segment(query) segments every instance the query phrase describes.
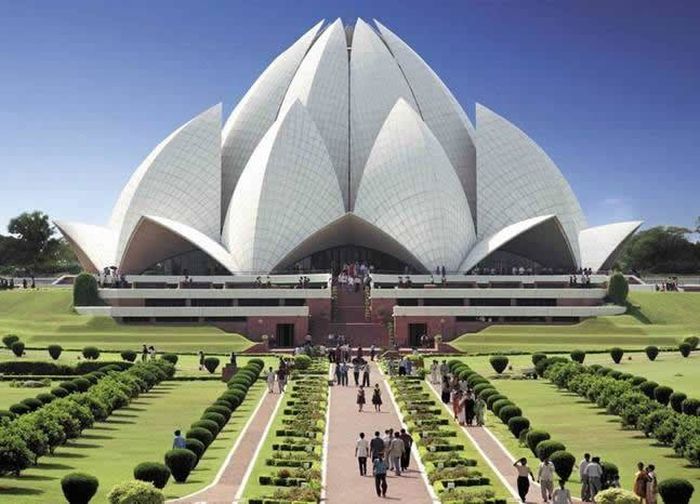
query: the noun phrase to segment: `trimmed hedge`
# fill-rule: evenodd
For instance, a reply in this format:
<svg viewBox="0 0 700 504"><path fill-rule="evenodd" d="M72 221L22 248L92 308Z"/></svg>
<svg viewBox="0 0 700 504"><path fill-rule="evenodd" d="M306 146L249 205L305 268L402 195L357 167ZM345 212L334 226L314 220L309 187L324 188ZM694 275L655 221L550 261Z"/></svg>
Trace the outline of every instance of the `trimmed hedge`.
<svg viewBox="0 0 700 504"><path fill-rule="evenodd" d="M539 459L543 460L548 457L551 457L552 454L558 451L565 451L566 449L565 445L559 442L551 440L546 440L539 442L536 448L536 454Z"/></svg>
<svg viewBox="0 0 700 504"><path fill-rule="evenodd" d="M615 347L610 350L610 354L612 359L616 364L620 363L624 354L624 352L621 348L617 347Z"/></svg>
<svg viewBox="0 0 700 504"><path fill-rule="evenodd" d="M137 465L133 470L134 479L152 483L156 488L161 489L165 487L171 475L171 473L167 466L161 463L151 462L145 462Z"/></svg>
<svg viewBox="0 0 700 504"><path fill-rule="evenodd" d="M584 361L586 356L586 352L581 350L575 350L570 353L571 360L582 364Z"/></svg>
<svg viewBox="0 0 700 504"><path fill-rule="evenodd" d="M198 459L195 453L187 449L180 449L176 448L166 452L164 457L165 465L167 466L176 482L181 483L186 482L188 476L197 463Z"/></svg>
<svg viewBox="0 0 700 504"><path fill-rule="evenodd" d="M694 492L694 487L688 480L677 478L669 478L671 479L662 480L658 486L658 490L664 502L668 504L688 504Z"/></svg>
<svg viewBox="0 0 700 504"><path fill-rule="evenodd" d="M507 368L509 361L508 357L501 355L495 355L490 357L489 361L493 369L499 374L500 374Z"/></svg>
<svg viewBox="0 0 700 504"><path fill-rule="evenodd" d="M659 348L656 346L650 345L645 348L645 352L647 356L650 361L655 361L659 353Z"/></svg>
<svg viewBox="0 0 700 504"><path fill-rule="evenodd" d="M57 344L56 344L52 344L47 347L47 350L50 356L53 360L57 360L60 356L63 350L62 346Z"/></svg>
<svg viewBox="0 0 700 504"><path fill-rule="evenodd" d="M96 493L99 486L98 480L93 476L83 473L74 472L63 477L61 481L61 487L64 495L69 504L88 504Z"/></svg>

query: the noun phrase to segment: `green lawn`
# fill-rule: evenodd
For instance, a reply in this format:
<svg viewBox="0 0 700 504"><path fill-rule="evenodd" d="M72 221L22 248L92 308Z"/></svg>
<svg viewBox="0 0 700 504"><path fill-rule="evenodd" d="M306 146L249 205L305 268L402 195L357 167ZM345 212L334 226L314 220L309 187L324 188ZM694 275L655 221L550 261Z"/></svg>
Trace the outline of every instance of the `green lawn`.
<svg viewBox="0 0 700 504"><path fill-rule="evenodd" d="M10 381L2 381L0 384L0 410L7 410L11 405L16 403L21 400L31 397L34 397L40 393L49 392L52 387L30 388L16 388L10 387Z"/></svg>
<svg viewBox="0 0 700 504"><path fill-rule="evenodd" d="M239 334L227 333L211 325L181 324L133 325L117 323L109 317L78 316L72 309L72 290L67 288L48 288L33 290L0 291L0 335L11 333L16 334L29 346L43 346L53 343L61 344L65 348L81 348L87 345L94 345L104 349L120 350L130 348L140 348L142 344L155 345L160 351L191 352L202 349L208 352L240 352L250 347L253 343Z"/></svg>
<svg viewBox="0 0 700 504"><path fill-rule="evenodd" d="M57 449L53 456L41 457L39 465L25 471L20 478L4 477L0 480L0 500L5 504L57 503L64 502L60 487L60 479L69 472L80 471L95 475L101 481L98 493L93 502L97 504L106 502L106 495L114 484L133 478L133 467L139 463L146 461L162 461L164 453L171 447L173 431L178 428L185 429L200 417L202 412L224 389L223 383L211 381L193 381L189 382L164 382L132 402L130 406L114 412L109 419L84 432L83 436ZM194 472L190 484L183 486L182 493L188 493L209 483L226 453L237 428L241 428L239 420L226 433L227 438L220 440L214 450L206 453L212 460L207 460L201 471ZM165 490L169 496L180 495L181 490L172 483Z"/></svg>
<svg viewBox="0 0 700 504"><path fill-rule="evenodd" d="M676 346L684 337L700 334L700 293L635 292L629 296L633 308L628 315L588 319L574 325L495 325L478 332L463 335L450 343L461 352L478 353L515 351L566 351L577 348L586 350L619 346L625 348L642 348L651 344L659 346Z"/></svg>
<svg viewBox="0 0 700 504"><path fill-rule="evenodd" d="M606 414L604 410L576 395L558 389L545 380L491 380L499 391L507 396L523 410L523 415L530 419L534 428L549 431L553 438L563 443L579 460L586 451L614 463L620 468L622 487L631 488L637 461L656 464L660 479L672 477L688 478L697 488L700 483L700 469L690 467L685 459L676 456L672 449L656 445L637 431L621 429L618 417ZM521 447L503 423L490 413L487 418L487 425L515 457L525 456L534 462L532 453L526 448ZM468 358L464 360L475 370L490 378L494 373L485 357ZM673 363L659 364L666 367L668 375L672 374ZM691 502L700 504L700 494L696 494ZM575 492L580 492L578 481L574 480Z"/></svg>

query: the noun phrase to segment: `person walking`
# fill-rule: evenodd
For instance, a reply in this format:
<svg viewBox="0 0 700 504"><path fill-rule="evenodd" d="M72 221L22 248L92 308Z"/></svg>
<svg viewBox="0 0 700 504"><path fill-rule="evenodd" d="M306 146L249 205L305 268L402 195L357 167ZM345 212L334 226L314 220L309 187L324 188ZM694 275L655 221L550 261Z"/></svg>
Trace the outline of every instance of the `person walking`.
<svg viewBox="0 0 700 504"><path fill-rule="evenodd" d="M373 459L373 472L375 483L375 489L378 497L386 497L386 494L388 487L386 479L387 469L386 463L382 457L378 456Z"/></svg>
<svg viewBox="0 0 700 504"><path fill-rule="evenodd" d="M582 486L581 487L581 500L584 502L590 502L590 485L586 469L590 463L591 455L585 452L583 460L579 463L579 473Z"/></svg>
<svg viewBox="0 0 700 504"><path fill-rule="evenodd" d="M204 352L200 350L198 353L199 355L199 369L201 372L204 368L204 364L205 356ZM147 349L145 345L144 344L144 349L142 357L142 360L146 360L147 353Z"/></svg>
<svg viewBox="0 0 700 504"><path fill-rule="evenodd" d="M359 433L359 438L356 442L355 452L355 456L358 460L359 471L361 476L366 476L367 472L367 458L369 454L370 448L369 442L365 438L364 432Z"/></svg>
<svg viewBox="0 0 700 504"><path fill-rule="evenodd" d="M464 400L464 414L466 423L468 426L472 426L474 421L475 413L475 402L473 393L470 389L466 392L466 396Z"/></svg>
<svg viewBox="0 0 700 504"><path fill-rule="evenodd" d="M573 500L571 494L569 490L565 488L565 481L560 479L559 482L559 488L555 489L553 495L552 500L552 504L573 504Z"/></svg>
<svg viewBox="0 0 700 504"><path fill-rule="evenodd" d="M398 369L398 375L401 376L405 376L406 374L406 366L407 360L405 356L401 357L401 358L399 362Z"/></svg>
<svg viewBox="0 0 700 504"><path fill-rule="evenodd" d="M147 345L143 344L142 348L141 357L141 361L144 362L147 360L148 354L148 350ZM200 355L200 368L198 369L202 370L203 362ZM200 354L202 353L200 350Z"/></svg>
<svg viewBox="0 0 700 504"><path fill-rule="evenodd" d="M634 494L639 498L641 504L646 499L647 489L647 475L644 464L643 462L638 462L637 467L637 471L634 478L633 489Z"/></svg>
<svg viewBox="0 0 700 504"><path fill-rule="evenodd" d="M284 365L280 365L280 367L277 372L277 380L278 390L280 394L284 392L285 387L286 383L286 368Z"/></svg>
<svg viewBox="0 0 700 504"><path fill-rule="evenodd" d="M394 430L390 429L385 430L385 434L382 439L384 444L384 450L383 457L390 471L394 468L392 467L390 453L391 443L393 439L393 431Z"/></svg>
<svg viewBox="0 0 700 504"><path fill-rule="evenodd" d="M375 360L376 352L376 348L375 344L372 344L370 348L370 357L371 361L373 361Z"/></svg>
<svg viewBox="0 0 700 504"><path fill-rule="evenodd" d="M430 372L430 382L434 385L436 385L440 383L440 376L439 365L437 360L433 360L431 365Z"/></svg>
<svg viewBox="0 0 700 504"><path fill-rule="evenodd" d="M274 387L276 374L271 366L270 368L269 366L269 370L266 377L266 381L269 393L273 393L274 391Z"/></svg>
<svg viewBox="0 0 700 504"><path fill-rule="evenodd" d="M335 363L335 376L337 385L341 385L341 373L342 365L339 361L338 363Z"/></svg>
<svg viewBox="0 0 700 504"><path fill-rule="evenodd" d="M362 386L365 387L370 387L370 367L369 363L365 362L362 368Z"/></svg>
<svg viewBox="0 0 700 504"><path fill-rule="evenodd" d="M646 469L647 476L646 493L646 504L657 504L658 485L658 481L655 471L655 466L651 463Z"/></svg>
<svg viewBox="0 0 700 504"><path fill-rule="evenodd" d="M590 462L586 467L586 474L588 478L589 488L589 501L595 501L595 497L602 488L602 480L603 470L600 464L600 457L593 457Z"/></svg>
<svg viewBox="0 0 700 504"><path fill-rule="evenodd" d="M348 384L348 367L347 363L343 361L340 365L341 383L342 386L347 386Z"/></svg>
<svg viewBox="0 0 700 504"><path fill-rule="evenodd" d="M534 477L530 469L527 465L527 459L523 457L515 462L514 465L517 471L517 478L516 482L519 496L522 502L525 503L527 495L529 491L530 483L530 478L534 481Z"/></svg>
<svg viewBox="0 0 700 504"><path fill-rule="evenodd" d="M365 392L363 387L360 387L357 392L357 397L356 402L358 406L358 412L362 412L364 404L366 403Z"/></svg>
<svg viewBox="0 0 700 504"><path fill-rule="evenodd" d="M411 453L411 449L413 444L413 438L407 432L403 427L400 431L400 437L404 444L404 452L401 458L401 470L404 471L408 469L410 462Z"/></svg>
<svg viewBox="0 0 700 504"><path fill-rule="evenodd" d="M186 448L186 439L182 436L181 431L180 429L174 431L174 436L172 446L173 449L182 449Z"/></svg>
<svg viewBox="0 0 700 504"><path fill-rule="evenodd" d="M390 444L389 453L391 461L391 465L395 472L396 476L401 476L401 459L404 453L405 449L405 445L403 441L400 436L400 432L395 432Z"/></svg>
<svg viewBox="0 0 700 504"><path fill-rule="evenodd" d="M485 414L487 409L487 405L483 398L479 397L475 402L474 409L476 420L477 426L482 427L485 422Z"/></svg>
<svg viewBox="0 0 700 504"><path fill-rule="evenodd" d="M549 459L549 457L545 457L545 459L540 463L537 480L541 488L542 499L547 503L553 498L554 487L553 480L555 472L554 464Z"/></svg>
<svg viewBox="0 0 700 504"><path fill-rule="evenodd" d="M361 366L362 366L361 360L359 358L354 361L353 366L353 372L354 382L356 387L360 385L359 379Z"/></svg>
<svg viewBox="0 0 700 504"><path fill-rule="evenodd" d="M462 425L464 424L463 413L462 415L463 410L462 401L461 403L462 395L460 388L453 388L450 396L454 418L456 420Z"/></svg>
<svg viewBox="0 0 700 504"><path fill-rule="evenodd" d="M444 375L442 378L441 393L441 399L444 404L450 404L451 389L448 376Z"/></svg>
<svg viewBox="0 0 700 504"><path fill-rule="evenodd" d="M380 384L375 384L372 397L372 403L376 412L381 412L382 399L381 398L381 391L379 385Z"/></svg>
<svg viewBox="0 0 700 504"><path fill-rule="evenodd" d="M375 431L374 438L370 442L370 456L372 460L378 457L383 458L385 447L384 441L382 439L379 431Z"/></svg>

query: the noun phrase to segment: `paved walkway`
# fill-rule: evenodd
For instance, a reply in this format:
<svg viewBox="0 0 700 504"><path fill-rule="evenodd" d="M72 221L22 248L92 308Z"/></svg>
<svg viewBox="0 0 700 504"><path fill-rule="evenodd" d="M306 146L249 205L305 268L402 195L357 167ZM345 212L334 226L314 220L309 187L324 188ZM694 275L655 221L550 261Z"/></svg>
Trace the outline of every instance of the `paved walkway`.
<svg viewBox="0 0 700 504"><path fill-rule="evenodd" d="M262 440L264 431L277 403L282 396L278 394L270 394L265 391L262 403L248 425L247 429L238 440L236 449L229 457L224 466L218 473L220 477L210 486L193 495L168 502L175 504L231 504L237 492L249 465L255 463L254 456L257 446Z"/></svg>
<svg viewBox="0 0 700 504"><path fill-rule="evenodd" d="M367 438L371 439L376 431L384 432L387 428L401 428L400 418L390 399L388 386L375 363L371 363L371 387L380 382L383 403L382 412L376 413L371 402L371 390L367 390L366 395L367 402L364 413L358 412L356 402L357 389L350 372L350 385L346 387L336 386L331 387L331 403L330 407L327 463L326 500L329 504L355 504L359 502L374 502L377 498L374 487L374 479L371 475L371 464L368 460L368 476L360 476L357 461L354 455L355 443L360 432L364 432ZM417 463L413 455L408 470L400 478L390 473L387 478L388 488L386 500L400 501L405 503L428 504L432 502L425 483L417 467Z"/></svg>

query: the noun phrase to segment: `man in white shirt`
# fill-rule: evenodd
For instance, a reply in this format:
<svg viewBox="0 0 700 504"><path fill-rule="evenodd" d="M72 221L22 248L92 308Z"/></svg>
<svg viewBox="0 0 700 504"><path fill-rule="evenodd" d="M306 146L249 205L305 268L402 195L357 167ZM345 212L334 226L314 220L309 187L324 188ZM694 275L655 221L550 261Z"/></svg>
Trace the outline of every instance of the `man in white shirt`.
<svg viewBox="0 0 700 504"><path fill-rule="evenodd" d="M603 472L599 457L593 457L590 463L586 467L585 471L588 478L589 488L589 500L594 501L596 494L602 490L602 476Z"/></svg>
<svg viewBox="0 0 700 504"><path fill-rule="evenodd" d="M584 458L579 465L579 471L580 479L582 484L581 491L581 500L585 502L590 501L590 487L588 477L586 473L586 469L590 462L591 457L589 453L585 453Z"/></svg>
<svg viewBox="0 0 700 504"><path fill-rule="evenodd" d="M538 472L537 480L541 487L541 491L542 497L545 503L548 503L552 496L554 490L553 485L553 480L555 472L555 466L547 456L540 464Z"/></svg>
<svg viewBox="0 0 700 504"><path fill-rule="evenodd" d="M554 491L552 500L552 504L574 504L569 490L565 488L565 480L559 480L559 487Z"/></svg>
<svg viewBox="0 0 700 504"><path fill-rule="evenodd" d="M364 432L359 433L359 438L356 443L355 452L355 456L358 460L359 471L361 476L366 476L367 472L367 458L369 454L369 442L365 438Z"/></svg>

